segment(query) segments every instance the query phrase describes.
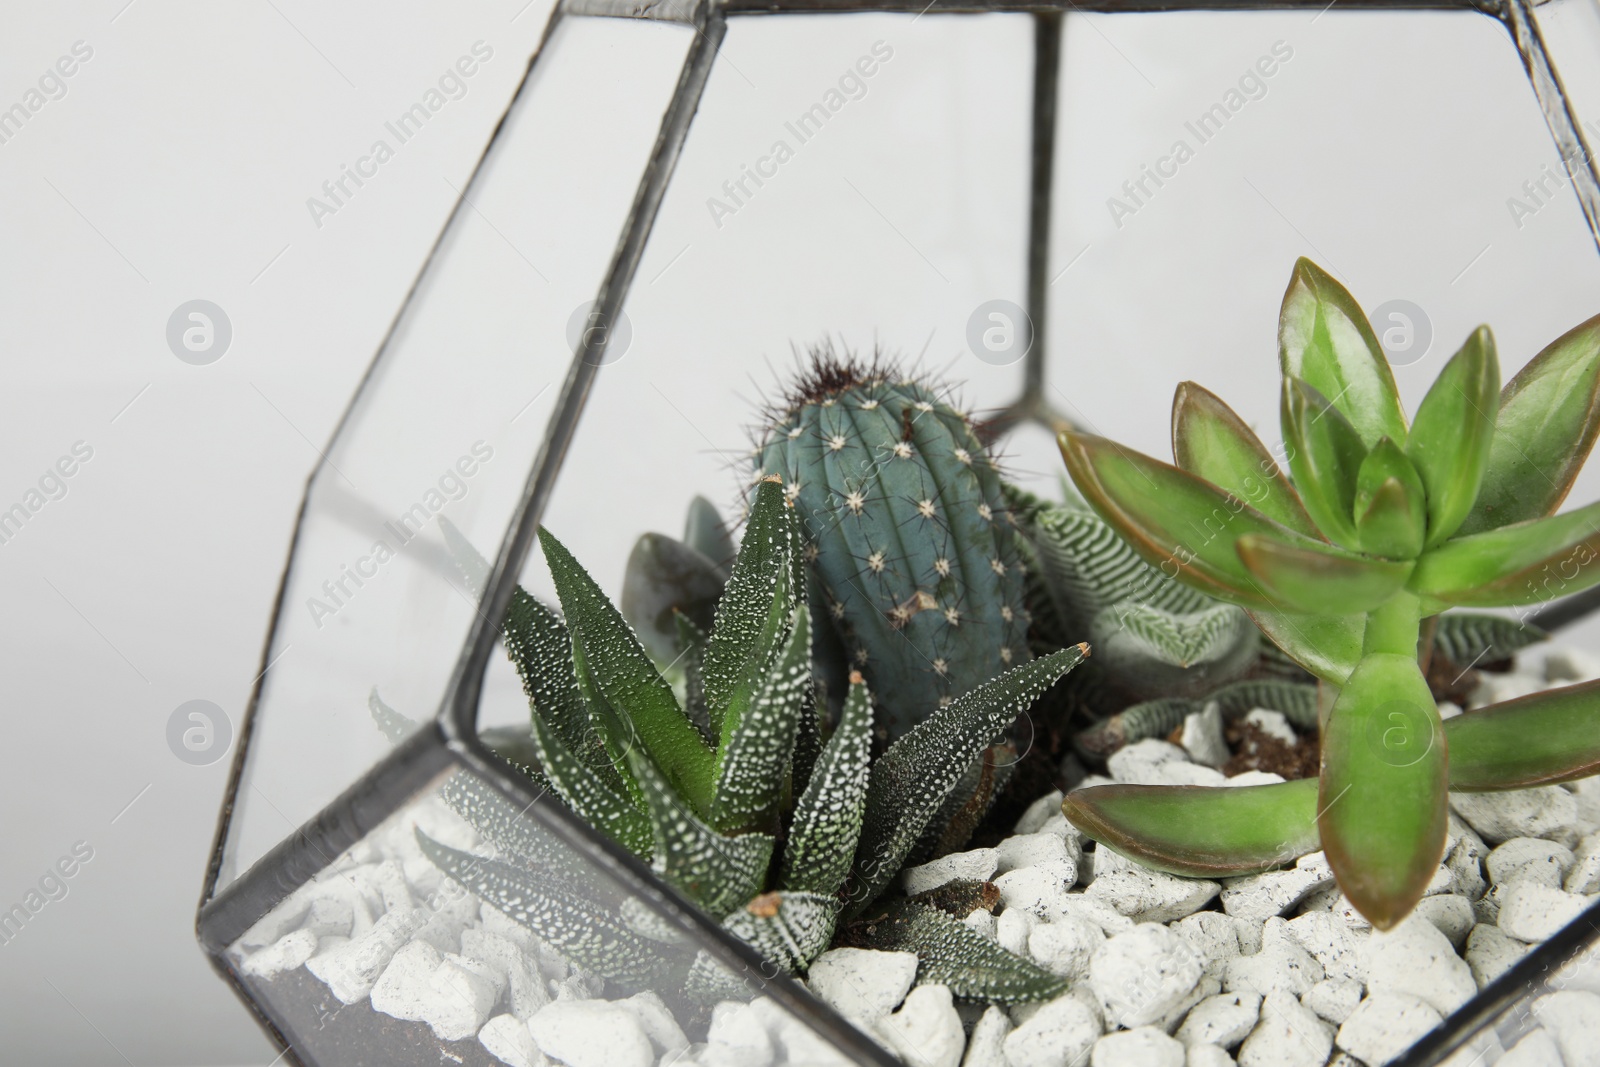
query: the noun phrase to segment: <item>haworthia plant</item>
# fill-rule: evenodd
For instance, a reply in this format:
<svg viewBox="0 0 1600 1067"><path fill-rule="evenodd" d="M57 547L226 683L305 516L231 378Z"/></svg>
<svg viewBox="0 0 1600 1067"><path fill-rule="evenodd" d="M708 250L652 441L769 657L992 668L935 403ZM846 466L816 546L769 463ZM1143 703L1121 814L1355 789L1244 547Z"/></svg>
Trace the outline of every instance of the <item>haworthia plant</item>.
<svg viewBox="0 0 1600 1067"><path fill-rule="evenodd" d="M1600 504L1555 516L1600 427L1600 317L1578 326L1537 355L1502 391L1494 337L1481 326L1446 364L1408 427L1389 367L1361 308L1337 280L1301 259L1284 298L1280 322L1281 424L1290 470L1285 474L1241 418L1197 385L1180 386L1174 406L1174 467L1094 435L1066 432L1059 440L1068 471L1088 502L1146 561L1200 592L1248 610L1269 639L1337 693L1321 730L1322 767L1313 810L1316 834L1345 894L1378 928L1389 928L1410 913L1437 867L1446 838L1446 788L1496 788L1593 772L1600 693L1579 686L1516 703L1509 715L1480 710L1462 718L1469 737L1493 737L1499 746L1483 750L1447 731L1418 665L1423 621L1451 607L1511 607L1581 590L1600 580ZM1070 819L1114 848L1179 863L1203 839L1207 855L1257 865L1270 838L1304 844L1310 831L1299 815L1273 806L1286 790L1219 797L1197 789L1174 796L1129 786L1074 793L1064 805ZM1496 732L1494 724L1514 720L1555 733ZM1302 815L1307 786L1290 785ZM1475 762L1463 777L1464 748Z"/></svg>
<svg viewBox="0 0 1600 1067"><path fill-rule="evenodd" d="M1022 664L937 707L871 762L871 692L861 673L853 673L838 721L829 728L820 720L811 671L811 618L804 600L803 545L791 495L776 476L761 481L708 633L684 621L700 717L680 703L633 631L569 552L546 530L540 536L563 609L560 616L519 590L505 621L505 643L532 701L530 747L540 773L560 802L652 866L657 874L773 963L798 972L830 945L839 922L884 898L917 841L926 835L963 773L1036 697L1086 657L1080 645ZM423 838L423 848L447 874L607 979L636 984L673 972L693 996L726 996L732 981L709 957L670 953L671 938L639 908L605 909L578 890L551 847L539 844L496 793L451 782L446 797L496 849L495 857L475 857ZM938 926L927 926L926 964L1009 1001L1051 995L1060 983L1032 962ZM457 534L451 543L470 577L485 570Z"/></svg>

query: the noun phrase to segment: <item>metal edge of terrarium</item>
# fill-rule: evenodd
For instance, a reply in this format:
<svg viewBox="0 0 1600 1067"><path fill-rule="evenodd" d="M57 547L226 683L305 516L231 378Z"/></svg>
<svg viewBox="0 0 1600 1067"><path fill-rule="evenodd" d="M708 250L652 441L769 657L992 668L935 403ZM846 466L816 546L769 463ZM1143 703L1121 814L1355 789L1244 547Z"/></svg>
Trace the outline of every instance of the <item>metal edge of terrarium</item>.
<svg viewBox="0 0 1600 1067"><path fill-rule="evenodd" d="M1547 983L1547 976L1557 973L1578 954L1600 940L1600 902L1590 907L1502 974L1391 1063L1390 1067L1435 1067L1500 1018L1519 1001Z"/></svg>
<svg viewBox="0 0 1600 1067"><path fill-rule="evenodd" d="M228 835L251 745L261 696L269 680L273 651L311 499L318 480L330 466L326 455L334 448L353 415L359 409L396 332L457 217L461 215L471 183L470 179L445 219L422 264L407 289L380 342L329 435L327 446L319 452L319 459L308 476L300 500L269 620L261 656L262 670L254 679L238 733L239 740L230 766L196 915L197 936L208 904L216 898L219 876L227 853ZM475 178L503 132L507 120L527 86L562 14L557 6L529 58L516 90L489 135L473 169ZM241 872L230 885L242 880L247 872Z"/></svg>
<svg viewBox="0 0 1600 1067"><path fill-rule="evenodd" d="M989 13L1146 14L1203 11L1324 10L1335 5L1324 0L931 0L731 0L722 0L720 7L727 15L780 14L835 14L876 12L922 14L982 14ZM1499 17L1504 0L1335 0L1341 10L1470 10Z"/></svg>
<svg viewBox="0 0 1600 1067"><path fill-rule="evenodd" d="M700 948L737 974L758 975L761 987L778 1005L859 1062L882 1067L895 1067L896 1061L835 1011L803 990L751 947L730 936L719 923L680 897L639 859L556 806L537 803L539 794L477 738L476 722L484 675L501 628L493 621L503 617L532 546L536 531L609 343L609 329L585 332L583 346L576 352L521 499L487 581L464 649L435 723L455 758L511 801L576 854L605 873L659 917L695 936ZM710 4L703 4L690 27L696 33L608 271L595 301L599 325L614 322L622 307L725 33L726 22Z"/></svg>

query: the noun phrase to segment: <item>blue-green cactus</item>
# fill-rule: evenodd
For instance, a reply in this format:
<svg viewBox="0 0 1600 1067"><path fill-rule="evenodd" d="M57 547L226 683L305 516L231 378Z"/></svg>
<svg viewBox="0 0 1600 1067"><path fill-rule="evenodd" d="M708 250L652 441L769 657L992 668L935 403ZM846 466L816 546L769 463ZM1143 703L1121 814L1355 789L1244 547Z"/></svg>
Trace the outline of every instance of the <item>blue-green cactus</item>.
<svg viewBox="0 0 1600 1067"><path fill-rule="evenodd" d="M775 411L760 437L760 473L781 475L803 521L815 609L828 614L878 698L878 726L888 737L899 737L935 709L1029 658L1022 566L1013 525L993 460L966 416L942 401L937 391L881 363L863 364L825 350L815 351L810 369Z"/></svg>

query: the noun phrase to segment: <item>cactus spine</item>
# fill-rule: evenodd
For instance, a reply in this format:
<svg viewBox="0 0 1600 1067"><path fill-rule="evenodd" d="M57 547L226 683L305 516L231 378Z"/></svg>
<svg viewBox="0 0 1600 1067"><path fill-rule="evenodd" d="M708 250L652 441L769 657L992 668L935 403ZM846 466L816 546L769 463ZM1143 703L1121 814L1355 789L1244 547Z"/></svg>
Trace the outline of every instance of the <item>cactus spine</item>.
<svg viewBox="0 0 1600 1067"><path fill-rule="evenodd" d="M802 519L813 591L879 700L878 727L891 738L900 736L935 709L1029 658L1022 566L1011 516L993 460L964 415L940 400L938 393L880 364L864 365L824 350L813 353L813 366L776 411L763 434L758 455L762 473L781 475Z"/></svg>

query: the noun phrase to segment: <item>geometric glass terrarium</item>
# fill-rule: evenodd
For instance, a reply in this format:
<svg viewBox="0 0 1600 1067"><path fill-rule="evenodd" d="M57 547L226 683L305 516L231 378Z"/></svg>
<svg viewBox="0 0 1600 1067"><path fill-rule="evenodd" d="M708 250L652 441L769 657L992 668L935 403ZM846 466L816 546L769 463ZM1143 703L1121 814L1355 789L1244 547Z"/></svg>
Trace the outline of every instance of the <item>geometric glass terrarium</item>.
<svg viewBox="0 0 1600 1067"><path fill-rule="evenodd" d="M692 493L736 505L754 473L745 431L797 348L880 349L946 372L1002 440L1011 476L1029 489L1055 492L1054 430L1080 426L1158 454L1165 431L1150 414L1179 380L1232 378L1228 398L1252 420L1276 409L1267 324L1288 263L1316 257L1381 315L1400 391L1414 409L1450 348L1481 320L1496 324L1508 376L1544 342L1589 314L1600 277L1600 180L1588 149L1600 111L1600 18L1585 0L1526 3L949 3L805 0L657 5L565 0L307 487L255 691L242 728L197 922L202 946L294 1063L478 1063L586 1063L733 1062L898 1063L887 1048L722 928L635 857L535 788L489 747L527 725L528 701L499 647L500 625L517 584L554 604L553 586L533 547L541 523L562 537L615 600L630 545L645 530L676 530ZM517 857L560 872L599 930L654 928L660 963L617 992L443 875L416 835L480 856L506 848L461 815L473 804L500 812ZM1394 1062L1486 1062L1542 1026L1558 1034L1557 993L1600 994L1592 959L1600 918L1591 908L1492 980ZM692 1006L662 975L701 955L735 974L740 988L712 1012ZM441 519L491 561L480 593L461 579ZM1581 621L1596 601L1582 593L1534 618L1550 629ZM564 1022L548 1003L591 1005Z"/></svg>

